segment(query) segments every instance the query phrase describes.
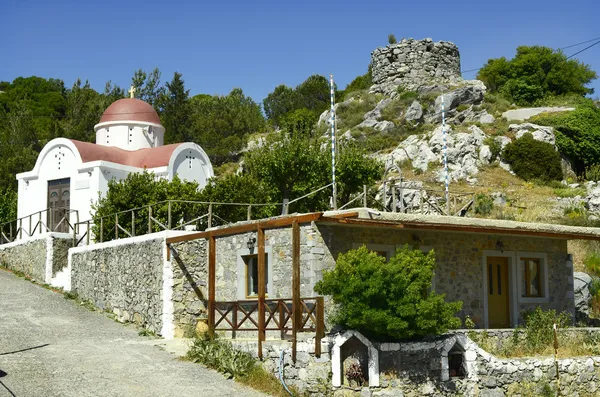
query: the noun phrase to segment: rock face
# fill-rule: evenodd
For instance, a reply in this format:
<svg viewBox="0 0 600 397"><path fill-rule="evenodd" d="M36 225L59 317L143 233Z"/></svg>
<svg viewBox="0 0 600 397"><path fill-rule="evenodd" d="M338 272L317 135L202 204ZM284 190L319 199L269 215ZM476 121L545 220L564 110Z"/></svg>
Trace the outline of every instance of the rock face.
<svg viewBox="0 0 600 397"><path fill-rule="evenodd" d="M591 295L589 289L592 282L592 278L588 274L581 272L574 272L574 295L576 315L576 320L585 320L589 317L590 311L589 302L590 304Z"/></svg>
<svg viewBox="0 0 600 397"><path fill-rule="evenodd" d="M446 126L446 133L447 156L450 180L456 180L468 179L477 174L481 165L491 162L491 153L488 146L482 145L486 137L485 133L476 126L469 126L469 133L453 131L451 126ZM432 163L436 165L442 165L444 161L444 134L441 126L430 133L422 136L412 135L402 142L390 155L394 161L399 163L410 161L413 168L426 171ZM442 181L446 178L443 168L438 172L438 180ZM487 155L485 149L482 155L481 148L487 147Z"/></svg>
<svg viewBox="0 0 600 397"><path fill-rule="evenodd" d="M433 83L454 84L461 81L460 66L460 57L458 48L454 43L442 41L434 43L430 37L422 40L404 39L397 43L378 48L371 53L372 74L374 86L370 88L372 93L383 93L389 96L396 92L397 87L400 86L409 91L416 91L420 86Z"/></svg>
<svg viewBox="0 0 600 397"><path fill-rule="evenodd" d="M413 101L413 102L407 110L405 115L405 119L408 121L418 121L422 119L423 115L423 109L421 104L417 101Z"/></svg>
<svg viewBox="0 0 600 397"><path fill-rule="evenodd" d="M554 146L556 142L555 135L553 127L542 126L530 123L524 123L522 124L511 124L509 127L509 131L514 132L517 139L521 138L524 134L528 133L532 134L534 139L540 141L548 143Z"/></svg>

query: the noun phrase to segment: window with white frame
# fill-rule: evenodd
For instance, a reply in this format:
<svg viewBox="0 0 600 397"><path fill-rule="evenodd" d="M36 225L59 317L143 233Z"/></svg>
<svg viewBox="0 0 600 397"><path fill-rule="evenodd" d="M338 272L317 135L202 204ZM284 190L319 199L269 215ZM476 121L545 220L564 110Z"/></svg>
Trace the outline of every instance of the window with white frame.
<svg viewBox="0 0 600 397"><path fill-rule="evenodd" d="M252 255L243 255L242 258L245 265L245 270L246 278L245 276L246 297L252 298L258 296L259 271L258 270L258 257L257 253ZM269 291L268 274L269 273L268 256L269 255L265 254L265 271L264 278L266 294L268 295Z"/></svg>
<svg viewBox="0 0 600 397"><path fill-rule="evenodd" d="M534 301L546 300L548 296L547 254L541 253L530 253L518 252L518 261L519 267L518 272L519 294L520 301Z"/></svg>

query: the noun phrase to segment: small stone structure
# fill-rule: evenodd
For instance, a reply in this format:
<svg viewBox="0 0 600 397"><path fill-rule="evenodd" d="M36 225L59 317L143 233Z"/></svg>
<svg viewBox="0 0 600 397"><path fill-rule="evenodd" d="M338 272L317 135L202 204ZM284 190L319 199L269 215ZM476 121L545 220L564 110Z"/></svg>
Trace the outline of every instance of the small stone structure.
<svg viewBox="0 0 600 397"><path fill-rule="evenodd" d="M69 248L72 247L72 236L68 234L58 233L46 233L31 238L0 245L0 265L12 270L21 272L39 282L58 287L64 287L68 276L63 270L67 262L67 253Z"/></svg>
<svg viewBox="0 0 600 397"><path fill-rule="evenodd" d="M416 91L422 86L443 84L454 85L462 80L460 70L460 57L458 48L454 43L445 41L433 42L430 37L422 40L404 39L397 43L378 48L372 52L371 57L372 76L374 85L370 92L379 92L389 95L396 92L397 86L409 91Z"/></svg>

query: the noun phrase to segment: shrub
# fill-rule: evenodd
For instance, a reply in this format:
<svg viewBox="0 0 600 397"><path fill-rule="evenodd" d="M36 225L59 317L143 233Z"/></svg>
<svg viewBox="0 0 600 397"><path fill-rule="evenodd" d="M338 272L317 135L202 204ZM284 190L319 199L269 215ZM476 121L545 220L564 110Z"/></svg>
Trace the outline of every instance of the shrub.
<svg viewBox="0 0 600 397"><path fill-rule="evenodd" d="M550 310L544 311L539 307L536 308L523 314L525 322L525 342L526 346L530 351L535 352L543 350L547 347L552 345L554 336L553 329L553 325L556 324L558 328L564 328L568 326L570 322L570 316L565 312L557 314L555 310Z"/></svg>
<svg viewBox="0 0 600 397"><path fill-rule="evenodd" d="M339 255L334 270L324 272L323 279L314 287L317 293L331 295L334 302L339 305L337 312L332 318L335 323L357 330L377 339L406 339L439 334L461 326L461 320L454 315L462 308L462 302L445 302L444 297L430 290L435 264L435 260L433 251L428 254L407 248L398 249L393 257L385 264L385 259L364 247Z"/></svg>
<svg viewBox="0 0 600 397"><path fill-rule="evenodd" d="M418 98L418 93L417 93L413 91L406 91L400 90L400 86L398 90L400 92L399 99L403 100L404 101L412 102L414 100Z"/></svg>
<svg viewBox="0 0 600 397"><path fill-rule="evenodd" d="M475 214L484 215L489 215L493 208L493 200L490 196L480 193L475 196L474 209Z"/></svg>
<svg viewBox="0 0 600 397"><path fill-rule="evenodd" d="M551 144L535 140L530 133L526 133L520 138L506 145L501 157L510 165L515 174L525 180L540 179L545 181L562 179L562 173L561 160L559 155Z"/></svg>
<svg viewBox="0 0 600 397"><path fill-rule="evenodd" d="M202 363L208 367L229 375L234 378L246 376L252 371L256 364L254 359L250 354L236 350L232 347L231 343L224 341L205 333L201 336L197 337L187 354L187 358L196 363Z"/></svg>
<svg viewBox="0 0 600 397"><path fill-rule="evenodd" d="M594 297L598 297L600 290L600 277L592 277L592 281L589 287L589 291L591 296ZM595 273L595 275L599 274Z"/></svg>
<svg viewBox="0 0 600 397"><path fill-rule="evenodd" d="M600 181L600 164L593 164L585 168L585 179L589 181Z"/></svg>
<svg viewBox="0 0 600 397"><path fill-rule="evenodd" d="M394 34L389 34L388 37L388 42L389 44L393 44L397 43L397 42L396 38Z"/></svg>
<svg viewBox="0 0 600 397"><path fill-rule="evenodd" d="M598 276L600 276L600 254L596 252L591 252L585 257L584 261L584 265L587 271L592 274ZM591 294L594 295L596 294Z"/></svg>
<svg viewBox="0 0 600 397"><path fill-rule="evenodd" d="M483 143L489 147L491 154L490 162L494 162L497 158L498 159L502 151L502 148L501 143L492 137L488 137L484 139Z"/></svg>

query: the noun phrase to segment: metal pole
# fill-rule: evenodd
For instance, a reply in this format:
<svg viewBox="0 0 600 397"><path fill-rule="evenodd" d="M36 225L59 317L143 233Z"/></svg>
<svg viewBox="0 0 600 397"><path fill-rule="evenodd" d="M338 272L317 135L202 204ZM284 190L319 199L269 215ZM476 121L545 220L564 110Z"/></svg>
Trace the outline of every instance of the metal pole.
<svg viewBox="0 0 600 397"><path fill-rule="evenodd" d="M445 179L445 192L446 200L447 214L445 215L450 215L449 187L449 175L448 171L447 150L447 138L445 122L445 111L444 96L443 92L441 96L442 100L442 127L444 147L443 146L444 152L444 157Z"/></svg>
<svg viewBox="0 0 600 397"><path fill-rule="evenodd" d="M100 241L102 244L103 240L103 217L101 217L100 220Z"/></svg>
<svg viewBox="0 0 600 397"><path fill-rule="evenodd" d="M249 221L251 220L252 212L252 207L250 204L248 207L247 216L247 220Z"/></svg>
<svg viewBox="0 0 600 397"><path fill-rule="evenodd" d="M337 188L335 170L336 172L336 148L335 125L335 109L334 105L335 101L334 94L334 85L333 76L331 73L330 78L330 92L331 108L330 112L331 120L330 118L331 126L331 143L332 165L332 177L333 187L332 206L334 210L337 210Z"/></svg>
<svg viewBox="0 0 600 397"><path fill-rule="evenodd" d="M151 234L152 232L152 208L150 205L148 208L148 234Z"/></svg>
<svg viewBox="0 0 600 397"><path fill-rule="evenodd" d="M169 199L168 204L168 225L167 223L168 230L171 230L172 214L172 203Z"/></svg>
<svg viewBox="0 0 600 397"><path fill-rule="evenodd" d="M208 215L208 228L211 228L212 226L212 220L213 204L211 203L209 204Z"/></svg>
<svg viewBox="0 0 600 397"><path fill-rule="evenodd" d="M367 208L368 203L367 202L367 186L365 185L363 185L363 208Z"/></svg>
<svg viewBox="0 0 600 397"><path fill-rule="evenodd" d="M118 235L119 235L118 228L118 214L115 214L115 240L119 238Z"/></svg>
<svg viewBox="0 0 600 397"><path fill-rule="evenodd" d="M136 235L135 217L135 211L132 211L132 237L135 237Z"/></svg>
<svg viewBox="0 0 600 397"><path fill-rule="evenodd" d="M396 191L395 186L392 186L392 212L395 213L396 211L397 202L396 195Z"/></svg>

